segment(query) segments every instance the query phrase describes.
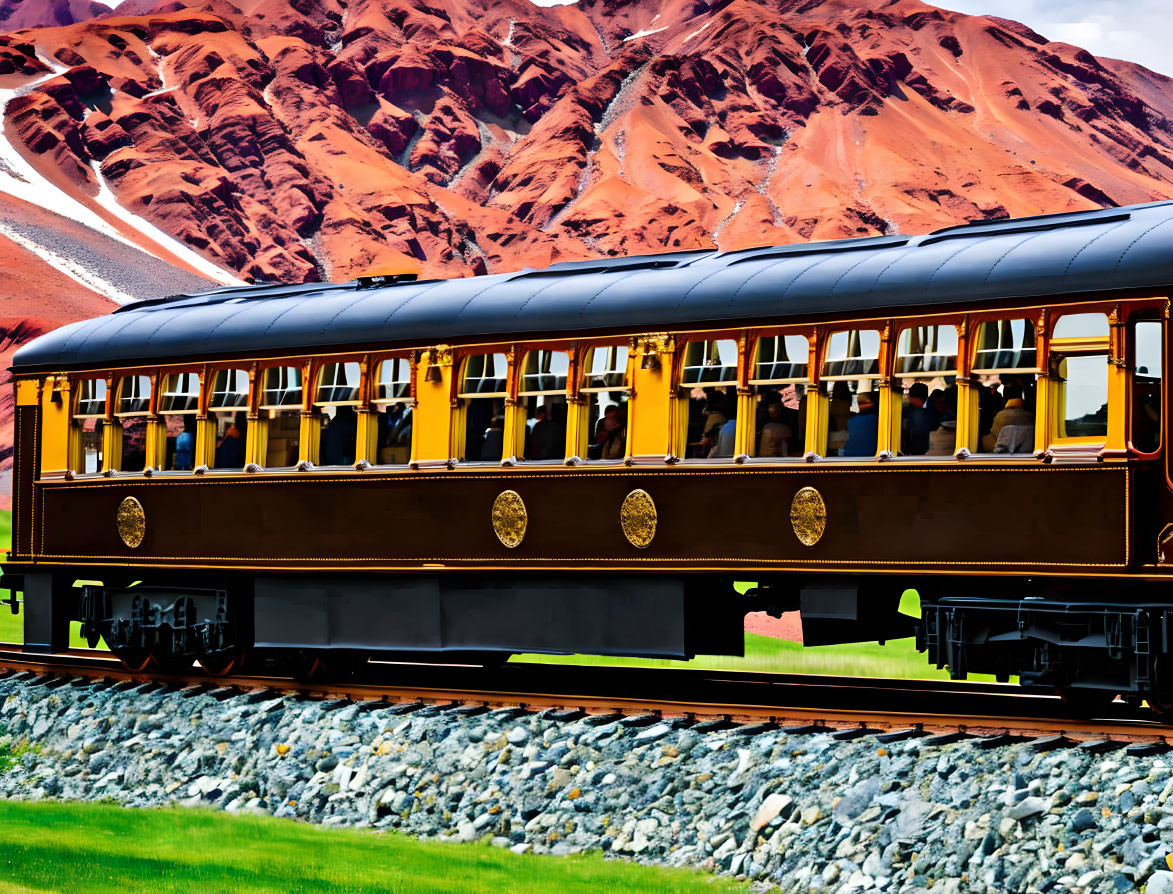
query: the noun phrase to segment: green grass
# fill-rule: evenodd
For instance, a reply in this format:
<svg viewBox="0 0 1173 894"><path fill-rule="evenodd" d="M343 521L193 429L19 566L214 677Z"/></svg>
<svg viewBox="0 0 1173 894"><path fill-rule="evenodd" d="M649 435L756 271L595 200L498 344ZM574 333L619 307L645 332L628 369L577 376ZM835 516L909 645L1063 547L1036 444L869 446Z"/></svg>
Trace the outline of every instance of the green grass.
<svg viewBox="0 0 1173 894"><path fill-rule="evenodd" d="M104 804L0 802L0 891L72 891L105 892L148 891L318 892L574 892L623 891L656 892L733 891L745 888L700 872L654 868L603 858L599 853L561 858L516 854L486 845L421 842L403 835L332 829L268 817L234 816L205 810L177 809L134 810Z"/></svg>
<svg viewBox="0 0 1173 894"><path fill-rule="evenodd" d="M917 652L914 638L892 640L883 645L876 643L855 643L809 647L791 641L746 633L744 657L701 655L687 661L668 659L643 659L588 655L558 656L531 654L513 656L510 662L561 664L587 666L649 667L874 677L908 679L949 680L948 670L939 670L929 664L924 653ZM903 593L899 609L902 613L914 617L920 616L919 595L912 589ZM969 680L993 682L991 675L969 674Z"/></svg>
<svg viewBox="0 0 1173 894"><path fill-rule="evenodd" d="M930 666L924 654L916 651L913 638L890 641L882 646L876 643L863 643L810 647L786 640L746 633L744 657L700 655L688 661L668 659L643 659L582 655L559 656L541 655L516 655L510 661L518 663L538 663L730 670L735 671L877 677L911 679L948 679L948 672ZM993 680L983 675L970 674L972 680Z"/></svg>

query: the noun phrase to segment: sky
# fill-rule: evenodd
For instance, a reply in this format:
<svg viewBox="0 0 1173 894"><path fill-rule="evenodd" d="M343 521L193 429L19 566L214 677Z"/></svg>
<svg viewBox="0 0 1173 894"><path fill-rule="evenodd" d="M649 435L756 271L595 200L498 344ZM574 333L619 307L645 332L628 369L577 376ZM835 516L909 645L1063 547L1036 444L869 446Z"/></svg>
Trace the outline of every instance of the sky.
<svg viewBox="0 0 1173 894"><path fill-rule="evenodd" d="M934 5L970 14L996 15L1022 22L1050 40L1066 42L1086 49L1098 56L1109 56L1139 63L1161 73L1173 76L1173 56L1170 52L1167 32L1170 15L1170 0L939 0Z"/></svg>
<svg viewBox="0 0 1173 894"><path fill-rule="evenodd" d="M965 13L994 15L1022 22L1050 40L1066 42L1086 49L1098 56L1108 56L1136 62L1173 77L1173 55L1169 49L1167 32L1173 0L938 0L933 5ZM574 0L533 0L540 6L560 5Z"/></svg>

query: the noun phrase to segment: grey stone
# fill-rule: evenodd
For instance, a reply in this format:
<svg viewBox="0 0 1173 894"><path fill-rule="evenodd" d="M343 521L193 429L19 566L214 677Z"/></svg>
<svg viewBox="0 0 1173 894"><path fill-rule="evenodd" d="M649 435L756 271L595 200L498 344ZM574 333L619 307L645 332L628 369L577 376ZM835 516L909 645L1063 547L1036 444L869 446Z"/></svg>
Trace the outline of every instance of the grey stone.
<svg viewBox="0 0 1173 894"><path fill-rule="evenodd" d="M509 744L517 746L526 743L530 737L530 731L526 728L522 726L517 726L509 731L506 738Z"/></svg>
<svg viewBox="0 0 1173 894"><path fill-rule="evenodd" d="M1005 812L1006 817L1020 822L1028 818L1042 814L1048 809L1048 802L1041 798L1029 797L1009 807Z"/></svg>
<svg viewBox="0 0 1173 894"><path fill-rule="evenodd" d="M1091 811L1086 808L1082 808L1074 815L1069 824L1069 828L1074 832L1079 833L1084 832L1097 827L1097 821L1095 816Z"/></svg>
<svg viewBox="0 0 1173 894"><path fill-rule="evenodd" d="M1173 872L1165 870L1156 870L1147 879L1145 890L1145 894L1173 894Z"/></svg>

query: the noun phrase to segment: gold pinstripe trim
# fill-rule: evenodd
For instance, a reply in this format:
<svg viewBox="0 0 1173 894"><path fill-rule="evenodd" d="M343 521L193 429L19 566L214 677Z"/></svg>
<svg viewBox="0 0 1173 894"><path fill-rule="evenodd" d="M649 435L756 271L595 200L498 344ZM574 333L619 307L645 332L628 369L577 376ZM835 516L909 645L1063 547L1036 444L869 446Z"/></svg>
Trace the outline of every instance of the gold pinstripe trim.
<svg viewBox="0 0 1173 894"><path fill-rule="evenodd" d="M993 466L962 468L950 467L942 471L1042 473L1093 472L1121 474L1123 481L1124 560L1120 563L1087 563L964 561L921 563L917 567L1101 568L1127 568L1131 557L1131 518L1130 483L1133 477L1127 466L1051 466L1004 468ZM671 558L581 559L562 557L531 558L511 556L499 558L416 557L399 561L414 563L514 562L547 563L565 562L614 567L609 563L638 562L645 566L663 563L712 563L721 566L720 558L675 559ZM299 558L257 557L160 556L149 557L151 562L193 561L245 563L263 561L289 563L324 562L336 565L388 561L381 557L303 557ZM746 558L724 567L784 565L788 563L800 567L832 567L840 569L887 565L908 567L907 562L896 560L760 559ZM711 475L713 471L729 475L770 475L778 472L793 473L813 471L807 466L800 469L728 469L683 471L667 470L598 470L589 474L610 477L645 475L654 477ZM296 477L265 479L233 474L231 480L259 484L287 483L291 481L315 481L323 483L354 480L354 475L373 477L368 473L354 473L345 477L314 478L301 473ZM925 468L895 468L886 466L866 469L825 469L823 473L858 474L886 474L892 472L927 472ZM123 556L84 556L61 554L35 553L38 558L71 560L78 562L101 560L119 561L138 566ZM35 491L39 489L41 501L42 546L44 542L44 494L50 487L73 486L72 482L34 483ZM206 480L186 479L167 481L152 479L150 485L203 485ZM88 487L126 487L130 482L105 480L87 483ZM579 471L547 470L544 475L562 478L582 477ZM504 474L473 474L473 480L498 480L509 475L512 469ZM427 475L411 480L452 481L457 479L447 475ZM381 476L381 480L395 480L389 476ZM146 479L135 479L135 483L146 483Z"/></svg>
<svg viewBox="0 0 1173 894"><path fill-rule="evenodd" d="M325 473L307 472L254 475L242 473L215 473L179 478L150 477L92 478L87 479L39 481L33 483L43 488L203 485L219 482L262 484L390 481L400 479L415 481L451 481L457 478L476 480L501 480L528 474L559 478L648 476L673 478L724 475L754 476L784 474L879 474L987 472L1056 474L1082 472L1107 473L1125 473L1126 465L1048 465L1033 461L1009 465L975 465L971 461L944 466L909 466L874 463L829 466L809 463L749 469L739 466L716 466L668 469L635 466L623 469L578 467L574 470L533 468L514 466L488 475L484 471L436 469L406 470L402 472L380 473L375 470Z"/></svg>

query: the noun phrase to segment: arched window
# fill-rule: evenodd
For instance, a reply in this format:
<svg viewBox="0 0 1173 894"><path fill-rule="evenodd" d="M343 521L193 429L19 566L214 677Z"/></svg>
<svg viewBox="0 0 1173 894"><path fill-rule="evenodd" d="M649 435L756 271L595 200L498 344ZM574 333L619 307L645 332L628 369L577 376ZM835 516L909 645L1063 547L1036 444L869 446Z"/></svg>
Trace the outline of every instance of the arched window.
<svg viewBox="0 0 1173 894"><path fill-rule="evenodd" d="M750 455L773 458L803 456L806 425L806 384L809 380L809 341L804 335L768 335L757 339L749 384L754 397L754 432L750 445Z"/></svg>
<svg viewBox="0 0 1173 894"><path fill-rule="evenodd" d="M738 350L736 341L730 338L687 342L685 346L681 371L681 386L682 398L688 401L685 458L732 457L736 400Z"/></svg>
<svg viewBox="0 0 1173 894"><path fill-rule="evenodd" d="M972 370L976 373L995 373L1022 369L1037 371L1035 327L1029 319L1019 318L984 322L978 326L975 344L974 360Z"/></svg>
<svg viewBox="0 0 1173 894"><path fill-rule="evenodd" d="M501 352L467 355L462 364L458 397L464 417L464 448L459 460L471 462L497 462L503 458L504 444L505 404L508 393L507 381L508 367L506 355Z"/></svg>
<svg viewBox="0 0 1173 894"><path fill-rule="evenodd" d="M577 452L588 459L623 459L627 454L627 435L630 386L628 379L629 348L624 345L608 345L590 348L585 355L580 393L586 400L586 422Z"/></svg>
<svg viewBox="0 0 1173 894"><path fill-rule="evenodd" d="M413 431L414 401L411 396L412 368L409 358L389 358L379 362L375 385L375 455L379 464L403 464L410 461Z"/></svg>
<svg viewBox="0 0 1173 894"><path fill-rule="evenodd" d="M519 404L525 409L525 429L522 444L522 457L527 460L560 460L566 457L567 404L567 387L569 372L569 355L564 351L538 349L527 352L523 361L519 392Z"/></svg>
<svg viewBox="0 0 1173 894"><path fill-rule="evenodd" d="M823 394L828 400L828 436L824 456L875 457L878 438L878 422L879 396L876 390L879 376L880 331L871 329L837 331L828 338L822 369ZM866 417L853 424L855 417Z"/></svg>
<svg viewBox="0 0 1173 894"><path fill-rule="evenodd" d="M248 432L248 401L249 379L247 371L236 369L222 369L214 372L208 404L208 419L214 426L215 449L212 468L227 470L242 470L246 464Z"/></svg>
<svg viewBox="0 0 1173 894"><path fill-rule="evenodd" d="M320 421L319 436L319 464L325 466L351 465L355 463L358 444L358 423L357 408L359 404L361 369L358 362L337 362L323 365L318 376L314 407Z"/></svg>
<svg viewBox="0 0 1173 894"><path fill-rule="evenodd" d="M118 386L118 397L115 407L115 416L121 431L119 437L119 459L116 467L121 471L134 472L142 471L146 467L147 447L147 425L150 408L151 380L148 376L137 375L120 378Z"/></svg>
<svg viewBox="0 0 1173 894"><path fill-rule="evenodd" d="M79 464L81 473L89 474L101 472L104 467L103 429L107 409L107 382L100 378L87 378L77 381L77 398L74 419L75 437L77 438L78 452L74 454Z"/></svg>
<svg viewBox="0 0 1173 894"><path fill-rule="evenodd" d="M260 422L266 426L267 437L264 452L266 468L293 467L299 461L301 411L303 398L301 369L292 365L266 368L263 373L259 408Z"/></svg>
<svg viewBox="0 0 1173 894"><path fill-rule="evenodd" d="M165 435L165 450L163 464L164 470L187 471L194 469L196 453L197 419L200 385L198 374L194 372L171 373L163 377L159 397L159 411Z"/></svg>
<svg viewBox="0 0 1173 894"><path fill-rule="evenodd" d="M902 400L895 410L900 424L899 454L915 456L952 456L956 450L958 407L957 370L958 334L955 324L906 327L898 336L895 376L902 387Z"/></svg>

